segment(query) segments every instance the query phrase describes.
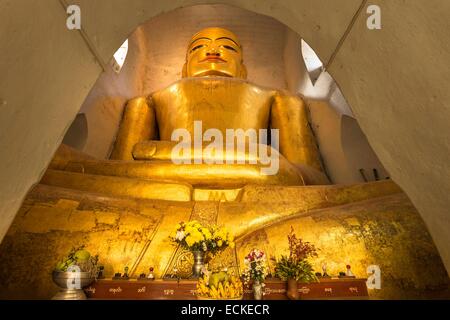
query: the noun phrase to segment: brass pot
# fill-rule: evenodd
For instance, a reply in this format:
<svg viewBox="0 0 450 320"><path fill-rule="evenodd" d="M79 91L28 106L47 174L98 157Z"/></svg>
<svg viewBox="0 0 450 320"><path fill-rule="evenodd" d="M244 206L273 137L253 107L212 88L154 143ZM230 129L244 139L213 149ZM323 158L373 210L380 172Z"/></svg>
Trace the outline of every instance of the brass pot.
<svg viewBox="0 0 450 320"><path fill-rule="evenodd" d="M287 281L287 291L286 293L288 298L292 300L297 300L299 299L299 295L298 288L297 280L293 278L289 278Z"/></svg>
<svg viewBox="0 0 450 320"><path fill-rule="evenodd" d="M91 284L95 279L95 278L91 272L71 272L53 271L52 276L54 283L60 287L60 291L51 299L56 300L87 300L86 296L83 290L83 288Z"/></svg>
<svg viewBox="0 0 450 320"><path fill-rule="evenodd" d="M194 263L192 269L192 273L194 278L198 278L201 276L202 270L204 266L205 262L205 257L206 253L205 251L197 250L198 251L193 251L194 261Z"/></svg>

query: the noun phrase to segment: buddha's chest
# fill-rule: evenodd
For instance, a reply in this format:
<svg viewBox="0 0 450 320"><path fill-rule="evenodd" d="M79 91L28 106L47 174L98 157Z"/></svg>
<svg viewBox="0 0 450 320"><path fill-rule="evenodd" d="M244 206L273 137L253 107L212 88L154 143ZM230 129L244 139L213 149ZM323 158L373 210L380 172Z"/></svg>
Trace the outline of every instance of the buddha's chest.
<svg viewBox="0 0 450 320"><path fill-rule="evenodd" d="M272 101L273 91L266 90L239 80L219 78L221 80L201 79L186 79L152 95L161 140L170 140L173 130L181 128L186 129L192 133L194 126L194 121L201 121L203 131L214 128L223 132L227 129L255 129L268 128L269 124L270 108Z"/></svg>

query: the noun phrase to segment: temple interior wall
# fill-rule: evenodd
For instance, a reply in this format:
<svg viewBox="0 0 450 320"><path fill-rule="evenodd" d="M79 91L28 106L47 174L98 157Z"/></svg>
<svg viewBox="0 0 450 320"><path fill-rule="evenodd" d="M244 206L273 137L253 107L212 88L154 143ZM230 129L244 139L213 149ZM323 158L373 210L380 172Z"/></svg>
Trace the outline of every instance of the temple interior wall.
<svg viewBox="0 0 450 320"><path fill-rule="evenodd" d="M412 2L375 0L370 2L380 5L382 12L382 30L369 30L366 25L367 13L359 8L361 0L334 1L292 0L282 1L237 0L207 1L203 0L161 1L101 1L79 0L71 2L82 6L83 28L88 42L76 31L70 31L63 27L67 16L59 1L50 0L35 2L23 0L5 0L0 3L0 47L2 54L0 61L0 146L2 154L0 158L0 239L4 236L30 187L37 183L93 86L103 72L115 51L138 25L160 14L177 8L203 3L225 3L272 17L282 22L305 39L328 67L328 71L337 82L352 110L354 116L376 154L393 178L408 195L421 214L449 271L450 265L449 212L450 168L448 164L450 145L448 120L450 116L448 83L450 75L444 68L450 59L450 50L448 41L450 26L450 4L447 0L434 1L433 5L423 1ZM135 92L131 88L113 104L115 114L107 116L118 121L119 105ZM356 14L355 24L345 32ZM118 78L116 84L125 91Z"/></svg>

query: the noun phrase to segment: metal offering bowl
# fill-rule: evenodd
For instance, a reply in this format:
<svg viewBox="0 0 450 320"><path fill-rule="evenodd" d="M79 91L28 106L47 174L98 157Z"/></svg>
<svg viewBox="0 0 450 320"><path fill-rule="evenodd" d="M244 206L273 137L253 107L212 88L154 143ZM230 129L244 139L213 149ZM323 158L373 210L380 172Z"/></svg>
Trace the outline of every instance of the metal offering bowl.
<svg viewBox="0 0 450 320"><path fill-rule="evenodd" d="M59 286L62 289L52 298L55 300L85 300L86 296L82 288L83 288L91 284L95 279L95 278L92 272L79 272L80 280L80 288L72 288L71 281L74 277L74 273L72 272L52 271L52 278L55 284Z"/></svg>

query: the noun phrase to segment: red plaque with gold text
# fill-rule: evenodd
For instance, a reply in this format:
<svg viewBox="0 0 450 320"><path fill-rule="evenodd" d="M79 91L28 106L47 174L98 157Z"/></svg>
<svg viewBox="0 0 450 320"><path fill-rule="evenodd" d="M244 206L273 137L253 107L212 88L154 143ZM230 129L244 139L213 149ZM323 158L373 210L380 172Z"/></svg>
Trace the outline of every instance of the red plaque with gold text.
<svg viewBox="0 0 450 320"><path fill-rule="evenodd" d="M84 289L89 299L131 299L136 300L157 299L196 300L196 280L156 280L152 281L140 280L99 280ZM366 279L357 279L353 278L337 279L331 278L329 279L320 279L319 282L309 283L298 283L298 288L301 299L340 299L355 298L364 299L368 298L368 293L366 283ZM264 297L265 300L276 300L287 299L286 294L286 282L278 280L265 280ZM251 300L253 296L251 288L244 289L244 300Z"/></svg>

